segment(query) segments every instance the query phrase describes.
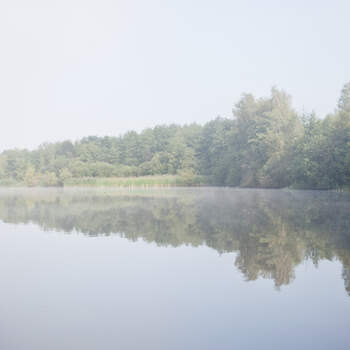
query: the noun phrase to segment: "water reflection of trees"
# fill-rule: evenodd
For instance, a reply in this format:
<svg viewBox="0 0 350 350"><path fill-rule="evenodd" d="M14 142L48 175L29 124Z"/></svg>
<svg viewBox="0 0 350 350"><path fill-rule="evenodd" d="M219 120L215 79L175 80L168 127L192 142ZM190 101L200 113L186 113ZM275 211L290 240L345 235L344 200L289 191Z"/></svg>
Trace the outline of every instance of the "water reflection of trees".
<svg viewBox="0 0 350 350"><path fill-rule="evenodd" d="M108 235L117 234L132 240L142 239L162 245L178 246L182 244L198 245L205 244L221 253L226 252L237 252L235 264L248 280L256 280L259 276L273 279L277 287L289 283L293 280L295 267L306 259L311 259L316 266L321 259L337 259L343 263L343 276L346 290L350 293L350 194L330 192L205 189L189 190L166 190L162 192L141 191L130 193L123 192L42 190L38 191L4 191L0 193L0 219L5 222L16 223L36 223L45 230L77 231L89 235Z"/></svg>

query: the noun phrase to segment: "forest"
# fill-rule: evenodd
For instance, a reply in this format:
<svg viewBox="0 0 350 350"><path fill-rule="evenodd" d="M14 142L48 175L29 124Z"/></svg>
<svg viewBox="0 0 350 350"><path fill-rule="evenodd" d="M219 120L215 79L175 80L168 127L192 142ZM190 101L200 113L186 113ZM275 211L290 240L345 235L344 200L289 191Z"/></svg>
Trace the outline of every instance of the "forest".
<svg viewBox="0 0 350 350"><path fill-rule="evenodd" d="M139 133L131 131L119 136L89 136L75 142L67 141L43 144L34 150L18 149L5 150L0 155L0 184L4 186L59 186L84 183L84 179L140 177L160 175L165 176L175 176L181 185L201 185L270 188L327 189L346 189L350 187L350 82L343 86L336 110L322 119L313 114L298 114L292 105L290 96L282 90L272 88L270 97L256 98L251 94L244 94L233 109L233 118L218 117L204 125L195 124L185 125L162 125L147 129Z"/></svg>

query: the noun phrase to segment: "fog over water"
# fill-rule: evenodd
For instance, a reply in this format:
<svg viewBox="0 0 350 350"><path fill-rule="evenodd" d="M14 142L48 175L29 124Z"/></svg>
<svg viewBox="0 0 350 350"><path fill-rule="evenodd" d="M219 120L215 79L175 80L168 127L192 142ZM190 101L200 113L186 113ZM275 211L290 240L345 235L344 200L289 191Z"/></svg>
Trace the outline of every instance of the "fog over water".
<svg viewBox="0 0 350 350"><path fill-rule="evenodd" d="M350 344L348 328L350 311L350 217L349 194L336 192L220 189L214 188L141 190L83 189L4 189L0 191L0 273L2 277L0 296L0 347L4 349L124 349L146 348L159 349L197 348L212 349L230 349L235 346L244 349L308 349L347 349Z"/></svg>

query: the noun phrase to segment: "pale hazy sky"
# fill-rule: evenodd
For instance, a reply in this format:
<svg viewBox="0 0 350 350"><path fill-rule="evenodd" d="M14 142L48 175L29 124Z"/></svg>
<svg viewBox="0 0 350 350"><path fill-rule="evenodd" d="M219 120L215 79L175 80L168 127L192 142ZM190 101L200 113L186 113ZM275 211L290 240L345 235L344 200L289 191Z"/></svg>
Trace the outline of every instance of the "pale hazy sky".
<svg viewBox="0 0 350 350"><path fill-rule="evenodd" d="M287 1L207 0L93 0L0 0L0 150L12 147L34 147L46 141L73 140L89 135L118 135L130 129L139 131L146 127L167 123L205 122L218 115L231 116L232 107L243 92L251 92L258 96L267 96L273 84L284 89L293 96L294 105L298 110L315 111L321 117L334 110L342 85L350 79L350 1L294 0Z"/></svg>

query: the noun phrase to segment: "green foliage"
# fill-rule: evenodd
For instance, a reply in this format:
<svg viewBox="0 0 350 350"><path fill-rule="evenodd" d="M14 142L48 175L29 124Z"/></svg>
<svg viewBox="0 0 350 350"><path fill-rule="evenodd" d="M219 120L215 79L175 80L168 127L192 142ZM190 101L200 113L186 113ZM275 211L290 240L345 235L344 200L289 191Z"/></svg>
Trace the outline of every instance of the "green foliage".
<svg viewBox="0 0 350 350"><path fill-rule="evenodd" d="M40 184L43 186L51 187L53 186L57 186L60 184L58 179L55 173L53 172L48 172L46 173L41 175L40 180Z"/></svg>
<svg viewBox="0 0 350 350"><path fill-rule="evenodd" d="M73 179L130 177L162 175L180 175L183 185L198 184L198 176L208 184L219 186L262 187L276 188L291 187L315 189L349 188L350 184L350 82L342 90L336 112L322 120L318 119L313 115L299 117L292 107L290 97L283 91L273 88L270 97L257 99L252 94L244 94L233 110L234 118L217 118L202 126L195 124L181 126L175 125L163 125L147 129L139 133L132 131L118 137L104 137L90 136L73 143L69 141L44 144L34 151L20 150L8 150L0 154L0 183L23 183L29 186L59 186Z"/></svg>
<svg viewBox="0 0 350 350"><path fill-rule="evenodd" d="M319 189L340 188L344 188L348 186L350 182L350 112L339 111L338 113L329 116L323 121L317 119L314 115L304 118L304 131L303 136L297 141L296 150L293 155L293 179L296 187L303 188Z"/></svg>
<svg viewBox="0 0 350 350"><path fill-rule="evenodd" d="M65 168L61 169L63 170L60 170L59 174L59 178L62 182L63 183L64 183L72 178L72 174L69 169Z"/></svg>
<svg viewBox="0 0 350 350"><path fill-rule="evenodd" d="M26 186L31 187L39 185L40 181L40 177L36 172L34 167L33 166L29 166L26 171L24 178L24 184L25 182Z"/></svg>
<svg viewBox="0 0 350 350"><path fill-rule="evenodd" d="M341 92L341 95L338 102L338 108L342 111L346 112L350 112L350 82L346 84L345 84Z"/></svg>

